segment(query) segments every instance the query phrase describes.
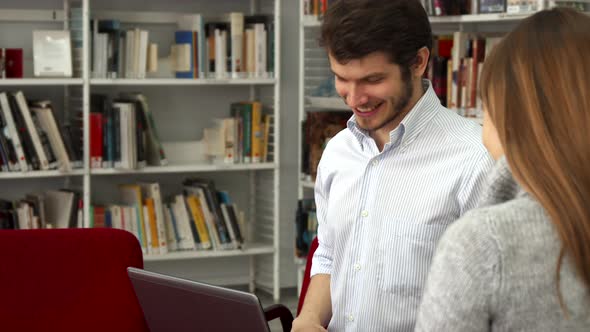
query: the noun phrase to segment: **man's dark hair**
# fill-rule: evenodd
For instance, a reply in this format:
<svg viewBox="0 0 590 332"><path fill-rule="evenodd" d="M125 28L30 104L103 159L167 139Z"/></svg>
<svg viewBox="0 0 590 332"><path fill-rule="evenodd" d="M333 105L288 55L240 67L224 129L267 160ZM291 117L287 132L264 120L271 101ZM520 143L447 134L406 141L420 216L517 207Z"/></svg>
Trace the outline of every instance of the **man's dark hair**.
<svg viewBox="0 0 590 332"><path fill-rule="evenodd" d="M330 3L321 28L320 45L326 48L337 61L344 64L351 60L359 59L375 52L382 52L389 56L390 62L400 65L404 69L408 69L414 64L418 50L423 47L432 48L432 32L428 17L419 0L337 0Z"/></svg>

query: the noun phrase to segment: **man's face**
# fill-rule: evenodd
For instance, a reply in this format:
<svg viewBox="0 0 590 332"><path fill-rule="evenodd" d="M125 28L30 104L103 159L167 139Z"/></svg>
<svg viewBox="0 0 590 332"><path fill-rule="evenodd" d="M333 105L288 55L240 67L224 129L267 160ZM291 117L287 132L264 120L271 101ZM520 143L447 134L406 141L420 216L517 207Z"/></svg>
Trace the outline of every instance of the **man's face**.
<svg viewBox="0 0 590 332"><path fill-rule="evenodd" d="M359 59L350 61L343 65L329 55L330 64L335 77L335 85L337 92L354 113L356 121L359 127L371 132L381 129L389 131L394 130L391 126L405 109L412 96L413 88L410 74L403 75L400 65L390 63L387 56L380 52L376 52Z"/></svg>

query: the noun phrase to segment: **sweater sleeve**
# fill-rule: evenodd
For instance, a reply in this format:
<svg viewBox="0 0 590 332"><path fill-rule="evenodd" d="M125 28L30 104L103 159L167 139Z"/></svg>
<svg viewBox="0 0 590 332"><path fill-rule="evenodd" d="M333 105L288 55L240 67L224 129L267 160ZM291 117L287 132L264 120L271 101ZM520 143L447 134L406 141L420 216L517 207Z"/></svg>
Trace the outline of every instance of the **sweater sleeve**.
<svg viewBox="0 0 590 332"><path fill-rule="evenodd" d="M453 224L445 233L439 243L433 261L417 318L416 331L488 331L491 317L493 298L499 288L500 254L489 224L485 222L486 216L485 212L474 210Z"/></svg>

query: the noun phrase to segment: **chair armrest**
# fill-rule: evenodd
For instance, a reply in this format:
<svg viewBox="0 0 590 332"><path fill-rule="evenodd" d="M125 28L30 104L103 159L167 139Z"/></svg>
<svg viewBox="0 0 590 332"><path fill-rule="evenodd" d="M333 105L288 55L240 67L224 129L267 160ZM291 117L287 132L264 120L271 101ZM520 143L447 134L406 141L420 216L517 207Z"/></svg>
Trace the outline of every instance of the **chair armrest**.
<svg viewBox="0 0 590 332"><path fill-rule="evenodd" d="M293 316L290 310L285 306L281 304L274 304L264 309L265 317L267 321L270 321L280 317L281 324L284 332L290 332L292 326Z"/></svg>

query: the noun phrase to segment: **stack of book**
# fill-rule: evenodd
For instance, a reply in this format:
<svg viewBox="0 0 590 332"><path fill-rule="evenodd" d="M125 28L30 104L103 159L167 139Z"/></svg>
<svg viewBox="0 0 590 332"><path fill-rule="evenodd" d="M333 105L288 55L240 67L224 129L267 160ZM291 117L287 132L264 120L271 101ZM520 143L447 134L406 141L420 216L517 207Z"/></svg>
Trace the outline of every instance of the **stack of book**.
<svg viewBox="0 0 590 332"><path fill-rule="evenodd" d="M121 196L121 204L99 205L92 206L90 227L110 227L128 230L136 236L146 254L164 254L171 251L190 250L224 250L241 248L244 242L244 221L238 212L236 205L232 203L227 192L217 191L213 181L193 178L183 181L183 192L172 196L164 201L158 183L142 183L121 185L119 189Z"/></svg>
<svg viewBox="0 0 590 332"><path fill-rule="evenodd" d="M62 189L60 190L49 190L42 193L34 194L27 194L24 198L12 201L3 199L0 199L0 229L30 229L53 228L77 228L84 227L83 216L83 204L80 192L73 190Z"/></svg>
<svg viewBox="0 0 590 332"><path fill-rule="evenodd" d="M0 168L2 172L12 172L17 171L24 172L34 170L49 170L58 169L65 172L82 166L81 137L77 136L70 125L59 126L51 102L46 100L36 101L27 101L22 91L14 92L0 92L0 127L1 131L0 138Z"/></svg>
<svg viewBox="0 0 590 332"><path fill-rule="evenodd" d="M91 168L102 168L135 169L147 166L163 166L169 164L157 132L156 125L149 107L147 100L142 93L122 93L111 102L106 95L94 94L91 97L90 128L90 162Z"/></svg>
<svg viewBox="0 0 590 332"><path fill-rule="evenodd" d="M264 15L245 15L239 12L231 12L221 20L208 21L199 14L187 14L179 16L170 55L171 68L170 77L183 78L264 78L271 77L274 70L274 24L272 17ZM92 21L92 72L94 78L145 78L150 71L157 72L157 65L151 64L152 60L157 63L157 59L149 59L150 31L138 28L122 29L120 20L112 19L97 19Z"/></svg>

